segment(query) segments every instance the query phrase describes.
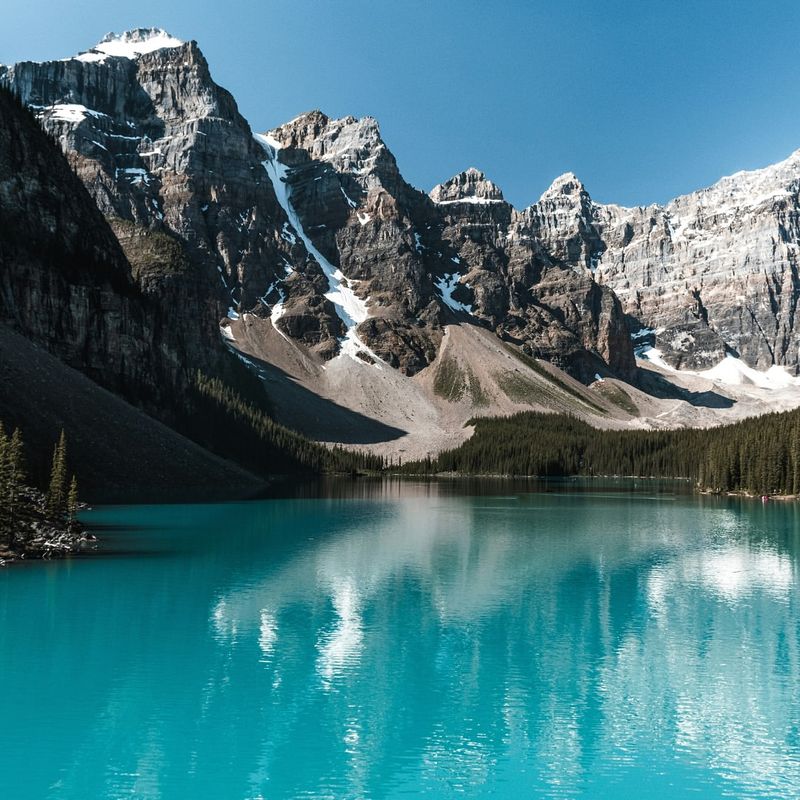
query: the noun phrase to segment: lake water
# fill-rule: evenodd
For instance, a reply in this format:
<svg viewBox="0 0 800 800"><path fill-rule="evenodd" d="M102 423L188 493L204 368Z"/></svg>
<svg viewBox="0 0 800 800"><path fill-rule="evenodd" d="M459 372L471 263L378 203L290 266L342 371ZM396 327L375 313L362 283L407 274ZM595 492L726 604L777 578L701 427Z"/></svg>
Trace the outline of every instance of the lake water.
<svg viewBox="0 0 800 800"><path fill-rule="evenodd" d="M0 571L0 797L15 800L129 798L191 799L464 797L547 798L800 797L800 507L787 503L693 497L656 484L552 484L544 494L517 483L335 483L323 497L298 496L224 505L105 507L86 515L104 537L100 555L64 562L27 564Z"/></svg>

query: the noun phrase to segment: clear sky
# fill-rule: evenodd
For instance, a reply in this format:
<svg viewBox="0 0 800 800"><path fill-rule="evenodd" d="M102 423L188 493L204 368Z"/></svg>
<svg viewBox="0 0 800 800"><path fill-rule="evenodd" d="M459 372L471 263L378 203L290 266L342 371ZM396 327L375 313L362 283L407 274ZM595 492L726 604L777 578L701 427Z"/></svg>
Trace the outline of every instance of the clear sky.
<svg viewBox="0 0 800 800"><path fill-rule="evenodd" d="M197 39L217 81L233 92L243 113L257 131L272 127L316 107L333 116L374 115L407 180L425 190L472 164L483 170L518 208L535 201L559 173L575 171L596 200L631 205L659 202L713 182L722 175L773 163L800 147L800 8L798 0L686 0L556 0L544 1L412 0L133 0L7 0L0 29L0 63L65 57L92 46L108 31L159 25L181 39Z"/></svg>

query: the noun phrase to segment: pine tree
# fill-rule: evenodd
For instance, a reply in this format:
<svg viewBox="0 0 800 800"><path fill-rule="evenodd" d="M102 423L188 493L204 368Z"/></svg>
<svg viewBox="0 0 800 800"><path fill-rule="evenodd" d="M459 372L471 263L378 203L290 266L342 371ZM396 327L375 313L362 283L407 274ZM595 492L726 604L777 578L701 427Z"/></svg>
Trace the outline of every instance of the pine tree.
<svg viewBox="0 0 800 800"><path fill-rule="evenodd" d="M71 480L67 500L67 514L68 522L71 526L75 522L78 504L78 485L76 476L73 473Z"/></svg>
<svg viewBox="0 0 800 800"><path fill-rule="evenodd" d="M5 432L4 426L0 420L0 543L10 544L12 536L12 531L10 518L11 510L11 497L9 450L9 439Z"/></svg>
<svg viewBox="0 0 800 800"><path fill-rule="evenodd" d="M15 429L8 442L6 452L7 486L6 490L7 508L7 517L9 529L9 542L26 539L26 521L23 514L25 477L23 459L23 444L20 429Z"/></svg>
<svg viewBox="0 0 800 800"><path fill-rule="evenodd" d="M46 501L47 514L52 523L60 523L67 514L67 476L66 453L66 437L62 428L59 441L54 450L49 484Z"/></svg>

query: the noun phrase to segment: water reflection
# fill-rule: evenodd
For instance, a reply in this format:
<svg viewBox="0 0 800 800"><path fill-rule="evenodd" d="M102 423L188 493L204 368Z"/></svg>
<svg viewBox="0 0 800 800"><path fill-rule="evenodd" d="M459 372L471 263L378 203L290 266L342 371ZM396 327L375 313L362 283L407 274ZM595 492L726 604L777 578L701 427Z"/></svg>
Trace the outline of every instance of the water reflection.
<svg viewBox="0 0 800 800"><path fill-rule="evenodd" d="M107 511L122 521L148 514L150 547L169 537L169 555L159 558L97 560L16 572L0 588L0 665L6 690L4 731L0 729L1 796L46 798L393 797L426 794L435 797L793 797L800 785L800 620L798 605L798 521L796 508L639 491L631 496L622 483L599 492L532 494L498 483L471 497L460 497L452 484L358 484L358 497L278 500L229 506ZM47 763L35 774L2 763L22 764L36 748L48 752ZM40 703L28 702L33 685Z"/></svg>
<svg viewBox="0 0 800 800"><path fill-rule="evenodd" d="M692 790L715 792L728 784L755 796L789 792L800 785L797 735L800 670L794 557L737 510L708 504L700 516L696 504L600 502L586 498L567 509L554 498L507 496L469 501L435 498L425 504L400 498L376 521L373 513L350 522L345 532L307 548L261 582L251 579L218 599L213 616L222 615L224 632L257 627L268 607L272 620L299 606L314 616L317 686L325 693L335 685L343 700L333 705L311 699L325 732L344 739L353 758L365 744L389 763L360 758L359 785L383 786L381 767L392 770L395 789L424 786L438 794L512 792L520 767L528 789L554 796L576 796L653 765L641 754L659 751L683 761ZM331 776L321 763L309 766L307 789ZM291 740L294 721L286 719L270 735ZM271 648L280 661L282 643L271 625ZM340 791L355 791L344 773L339 775ZM411 715L412 736L395 715Z"/></svg>

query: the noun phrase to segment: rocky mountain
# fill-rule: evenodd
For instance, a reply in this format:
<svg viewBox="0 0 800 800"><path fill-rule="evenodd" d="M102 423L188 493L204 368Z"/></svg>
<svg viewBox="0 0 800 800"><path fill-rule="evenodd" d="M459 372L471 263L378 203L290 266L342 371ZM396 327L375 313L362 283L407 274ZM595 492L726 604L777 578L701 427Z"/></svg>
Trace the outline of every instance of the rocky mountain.
<svg viewBox="0 0 800 800"><path fill-rule="evenodd" d="M29 338L51 350L68 364L80 365L90 376L114 390L136 383L144 393L157 390L158 371L151 358L152 343L147 328L147 311L131 274L131 269L117 238L75 174L30 113L10 94L2 91L0 99L0 258L3 268L0 281L0 320L25 333Z"/></svg>
<svg viewBox="0 0 800 800"><path fill-rule="evenodd" d="M191 324L204 336L192 358L200 358L227 306L269 318L281 331L325 360L348 348L355 357L382 360L410 375L426 367L435 357L445 323L460 313L587 379L603 366L625 375L634 362L619 308L611 294L546 254L523 234L510 241L508 223L512 213L499 190L470 170L439 188L430 198L406 184L373 119L331 120L319 112L308 113L257 140L229 94L214 83L197 44L181 42L160 30L142 29L107 37L93 49L70 59L0 68L0 77L38 114L47 131L59 139L74 168L126 244L138 228L165 232L178 239L195 269L170 287L170 305L190 309Z"/></svg>
<svg viewBox="0 0 800 800"><path fill-rule="evenodd" d="M564 260L593 273L597 282L612 289L623 304L638 346L655 346L672 367L705 370L717 364L729 354L762 371L779 364L797 375L800 338L796 314L800 283L797 275L800 238L800 150L784 161L768 168L726 177L710 187L675 199L666 205L631 208L594 203L577 177L561 176L534 206L524 212L538 219L537 233L550 252L559 254Z"/></svg>
<svg viewBox="0 0 800 800"><path fill-rule="evenodd" d="M62 429L68 431L70 462L78 475L83 497L106 500L137 497L163 500L202 492L203 497L255 492L262 484L255 476L211 454L141 411L140 407L174 421L175 397L187 402L187 370L180 365L183 355L171 326L162 324L158 306L139 289L121 244L69 164L32 115L12 94L0 89L0 376L0 418L9 429L21 427L27 444L26 467L38 483L46 479L53 445ZM135 402L139 409L118 395Z"/></svg>
<svg viewBox="0 0 800 800"><path fill-rule="evenodd" d="M155 284L153 273L141 276L145 290L163 297L166 304L184 313L174 315L173 324L192 326L187 335L197 340L191 357L196 360L219 339L217 322L221 311L240 302L251 305L277 273L282 258L288 258L291 249L279 234L283 219L261 165L263 155L230 95L212 82L205 59L193 43L184 44L160 31L140 30L104 40L93 49L74 58L40 64L27 62L0 69L0 81L11 87L28 106L35 110L46 130L60 142L78 176L117 231L123 244L134 243L143 230L160 232L176 239L192 267Z"/></svg>
<svg viewBox="0 0 800 800"><path fill-rule="evenodd" d="M114 235L103 233L100 260L120 282L93 330L71 300L41 287L53 279L45 275L33 283L24 268L8 273L5 291L32 321L40 310L41 336L55 352L58 326L73 326L63 343L84 341L85 357L68 356L83 369L98 346L97 373L118 359L113 375L151 385L188 385L194 372L226 376L232 351L271 395L276 416L318 438L362 444L397 438L422 423L460 431L474 413L507 413L521 406L564 410L571 403L603 424L663 424L665 397L692 408L724 408L745 400L718 395L718 364L735 356L744 383L778 365L796 374L800 347L796 325L800 154L766 170L740 174L666 205L631 209L595 203L576 175L564 174L529 208L515 210L488 176L472 167L424 193L407 183L374 118L332 119L314 110L264 134L253 132L229 93L215 83L198 44L178 40L158 28L110 34L90 50L67 59L0 66L0 84L11 87L61 149ZM129 320L119 298L131 292L145 299ZM679 385L683 374L706 382L699 391ZM700 422L691 411L678 424ZM792 381L781 369L781 387Z"/></svg>

